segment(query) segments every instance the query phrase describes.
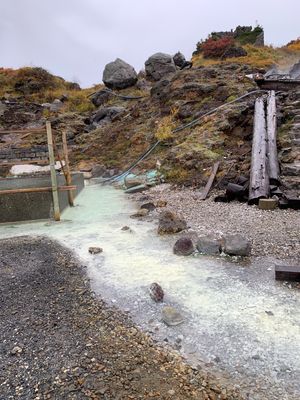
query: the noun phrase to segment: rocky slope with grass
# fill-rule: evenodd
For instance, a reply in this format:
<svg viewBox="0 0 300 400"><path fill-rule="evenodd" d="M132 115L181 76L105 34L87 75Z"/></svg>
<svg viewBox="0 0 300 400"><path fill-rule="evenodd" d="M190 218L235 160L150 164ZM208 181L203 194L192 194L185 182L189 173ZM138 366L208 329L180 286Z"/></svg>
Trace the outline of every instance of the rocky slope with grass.
<svg viewBox="0 0 300 400"><path fill-rule="evenodd" d="M104 83L88 89L81 89L78 84L64 81L41 68L0 69L0 129L23 129L42 126L49 119L57 132L66 130L72 151L70 156L72 164L79 169L89 170L96 165L100 165L111 174L125 169L154 143L160 141L154 152L138 166L138 172L155 168L158 162L167 181L190 185L198 185L206 182L211 166L216 160L221 161L218 178L223 177L231 166L229 177L248 173L249 169L255 93L235 102L241 96L259 89L250 75L265 72L275 64L284 70L300 58L300 41L296 40L281 48L265 47L262 27L238 27L232 32L214 32L205 40L198 43L191 62L187 61L180 52L173 56L157 53L145 61L145 71L138 73L127 63L118 59L106 66L103 76ZM16 144L25 147L46 143L44 136L32 136L20 141L18 134L0 136L0 148ZM288 126L293 122L293 116L283 111L280 115L279 150L286 147ZM181 130L176 129L192 122L199 117L198 123ZM206 113L223 105L227 105L219 111L205 117Z"/></svg>

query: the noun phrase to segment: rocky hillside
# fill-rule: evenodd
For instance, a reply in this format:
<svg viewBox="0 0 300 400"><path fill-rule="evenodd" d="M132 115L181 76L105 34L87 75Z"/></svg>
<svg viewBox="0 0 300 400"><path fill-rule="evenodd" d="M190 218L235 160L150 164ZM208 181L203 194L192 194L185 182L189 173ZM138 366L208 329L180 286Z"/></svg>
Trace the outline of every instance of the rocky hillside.
<svg viewBox="0 0 300 400"><path fill-rule="evenodd" d="M76 167L88 169L98 163L113 173L125 169L154 143L160 141L154 152L138 166L139 170L154 168L158 161L167 180L187 184L198 184L205 181L215 160L221 160L219 178L230 170L230 174L235 175L241 172L247 175L249 168L255 93L235 102L240 96L259 89L250 75L265 72L275 63L284 69L300 59L300 41L294 41L279 49L263 46L263 28L239 27L229 32L214 32L205 40L198 43L191 62L187 61L180 52L173 56L157 53L145 61L145 71L138 73L130 65L119 59L107 65L103 74L104 85L82 90L78 85L53 76L41 68L23 68L19 70L0 69L0 129L12 129L42 126L48 118L58 131L66 128L72 149L71 161ZM20 140L18 136L0 135L0 148L18 144L24 147L44 143L44 138L40 136ZM286 132L285 125L292 123L290 114L282 114L280 120L281 132ZM177 131L177 128L190 123L200 117L199 123ZM203 115L224 104L220 110L208 116ZM285 146L286 135L279 138L279 146Z"/></svg>

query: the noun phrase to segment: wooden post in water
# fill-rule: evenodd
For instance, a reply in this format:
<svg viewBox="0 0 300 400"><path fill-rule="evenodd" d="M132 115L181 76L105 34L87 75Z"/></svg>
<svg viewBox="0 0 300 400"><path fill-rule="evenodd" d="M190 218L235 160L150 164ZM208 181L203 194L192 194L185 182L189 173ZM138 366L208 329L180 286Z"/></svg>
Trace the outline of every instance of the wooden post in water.
<svg viewBox="0 0 300 400"><path fill-rule="evenodd" d="M252 149L249 192L249 204L259 203L258 202L260 198L268 198L269 192L269 180L267 168L267 151L266 122L263 98L258 98L255 103L254 126L253 132Z"/></svg>
<svg viewBox="0 0 300 400"><path fill-rule="evenodd" d="M46 122L47 140L48 144L49 160L51 177L52 189L53 201L54 213L54 217L55 221L60 221L60 215L59 202L58 195L57 180L55 168L55 160L53 148L53 139L52 134L51 125L49 121Z"/></svg>
<svg viewBox="0 0 300 400"><path fill-rule="evenodd" d="M276 102L275 91L270 91L268 96L267 105L267 140L268 140L267 144L268 164L268 169L270 184L277 185L279 182L279 167L277 149L277 144L276 140L277 132L277 123L276 106Z"/></svg>
<svg viewBox="0 0 300 400"><path fill-rule="evenodd" d="M63 151L65 163L66 177L66 184L69 186L73 185L72 184L72 180L70 170L68 153L67 140L66 132L64 131L63 130L62 135ZM74 206L74 197L72 191L69 191L68 194L69 205L72 206Z"/></svg>

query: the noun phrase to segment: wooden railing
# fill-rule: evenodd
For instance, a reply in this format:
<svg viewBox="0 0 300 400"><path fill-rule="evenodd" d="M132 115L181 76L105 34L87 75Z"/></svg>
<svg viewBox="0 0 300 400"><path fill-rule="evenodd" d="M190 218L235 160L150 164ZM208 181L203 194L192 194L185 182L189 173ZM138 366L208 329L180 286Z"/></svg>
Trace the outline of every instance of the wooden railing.
<svg viewBox="0 0 300 400"><path fill-rule="evenodd" d="M30 164L34 163L43 164L49 164L50 168L51 183L52 187L28 188L12 189L0 191L0 195L20 193L52 192L53 201L54 217L55 221L60 221L60 212L58 195L58 191L68 191L68 199L70 206L74 206L74 200L72 191L76 190L76 186L72 186L72 181L69 164L68 150L66 134L64 131L62 134L62 150L63 156L61 156L56 143L56 133L53 134L53 131L50 122L46 122L46 126L43 128L38 128L22 130L0 130L0 135L14 134L18 134L22 135L20 139L23 139L31 135L42 134L46 134L47 138L48 154L48 158L46 159L25 161L11 163L7 162L0 163L0 167L2 165ZM58 186L55 167L55 163L56 157L61 164L61 168L64 174L67 186Z"/></svg>

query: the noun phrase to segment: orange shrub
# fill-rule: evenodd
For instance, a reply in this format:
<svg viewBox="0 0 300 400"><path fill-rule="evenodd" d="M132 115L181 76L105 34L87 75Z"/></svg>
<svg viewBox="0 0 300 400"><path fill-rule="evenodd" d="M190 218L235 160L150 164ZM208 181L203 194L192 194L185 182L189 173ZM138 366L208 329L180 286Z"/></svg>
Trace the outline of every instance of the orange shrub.
<svg viewBox="0 0 300 400"><path fill-rule="evenodd" d="M209 38L200 45L200 50L202 51L204 58L221 58L227 49L233 46L234 46L234 40L231 36L227 36L219 39L211 38L213 37Z"/></svg>

